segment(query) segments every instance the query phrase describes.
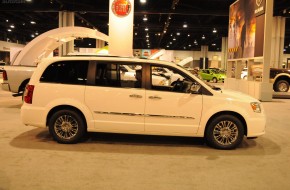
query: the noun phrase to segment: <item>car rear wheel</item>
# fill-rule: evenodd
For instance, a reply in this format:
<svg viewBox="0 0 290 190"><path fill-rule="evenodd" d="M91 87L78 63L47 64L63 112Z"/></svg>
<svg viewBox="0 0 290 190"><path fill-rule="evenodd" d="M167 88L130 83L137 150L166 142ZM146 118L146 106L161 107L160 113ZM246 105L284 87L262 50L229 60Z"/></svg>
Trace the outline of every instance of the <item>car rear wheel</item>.
<svg viewBox="0 0 290 190"><path fill-rule="evenodd" d="M75 143L79 141L81 137L85 134L85 124L82 118L77 112L70 110L59 110L53 114L49 121L49 130L54 139L55 140L60 143L69 144Z"/></svg>
<svg viewBox="0 0 290 190"><path fill-rule="evenodd" d="M242 142L244 134L244 128L242 122L236 117L232 115L220 115L212 120L209 124L206 130L205 136L207 144L212 147L219 149L225 149L223 150L233 149L235 148Z"/></svg>
<svg viewBox="0 0 290 190"><path fill-rule="evenodd" d="M217 81L217 78L214 78L212 79L214 83L217 83L218 79Z"/></svg>
<svg viewBox="0 0 290 190"><path fill-rule="evenodd" d="M288 81L284 80L282 80L278 81L275 85L275 89L273 89L277 92L288 92L289 89L289 85Z"/></svg>

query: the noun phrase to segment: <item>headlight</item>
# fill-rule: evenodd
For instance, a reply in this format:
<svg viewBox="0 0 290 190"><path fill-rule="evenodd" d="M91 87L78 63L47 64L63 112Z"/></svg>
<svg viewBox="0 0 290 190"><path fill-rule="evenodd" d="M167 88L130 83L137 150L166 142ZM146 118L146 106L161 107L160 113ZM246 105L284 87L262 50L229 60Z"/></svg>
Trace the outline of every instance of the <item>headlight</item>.
<svg viewBox="0 0 290 190"><path fill-rule="evenodd" d="M252 102L250 103L252 110L253 108L253 111L257 113L261 113L261 109L260 104L259 102Z"/></svg>

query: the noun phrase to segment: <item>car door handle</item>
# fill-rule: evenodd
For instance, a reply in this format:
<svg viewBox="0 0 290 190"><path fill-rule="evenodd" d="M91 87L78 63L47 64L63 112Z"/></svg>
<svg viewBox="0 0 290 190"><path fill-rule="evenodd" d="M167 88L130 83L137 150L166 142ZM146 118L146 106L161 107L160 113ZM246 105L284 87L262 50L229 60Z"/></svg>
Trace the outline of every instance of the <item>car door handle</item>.
<svg viewBox="0 0 290 190"><path fill-rule="evenodd" d="M161 97L157 96L149 96L149 99L163 99Z"/></svg>
<svg viewBox="0 0 290 190"><path fill-rule="evenodd" d="M129 96L129 97L134 98L142 98L142 96L137 94L132 94L130 95Z"/></svg>

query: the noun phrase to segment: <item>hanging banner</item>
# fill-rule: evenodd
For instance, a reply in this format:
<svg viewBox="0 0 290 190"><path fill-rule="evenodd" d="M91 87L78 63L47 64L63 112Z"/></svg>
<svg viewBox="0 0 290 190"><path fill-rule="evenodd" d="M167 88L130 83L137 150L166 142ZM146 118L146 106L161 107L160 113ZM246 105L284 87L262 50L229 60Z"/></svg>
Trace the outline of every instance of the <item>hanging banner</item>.
<svg viewBox="0 0 290 190"><path fill-rule="evenodd" d="M110 0L109 5L109 54L119 56L133 56L133 30L134 8L134 0Z"/></svg>
<svg viewBox="0 0 290 190"><path fill-rule="evenodd" d="M131 6L132 6L130 1L128 0L114 0L112 4L112 7L111 7L114 14L119 17L124 17L130 14L131 10Z"/></svg>

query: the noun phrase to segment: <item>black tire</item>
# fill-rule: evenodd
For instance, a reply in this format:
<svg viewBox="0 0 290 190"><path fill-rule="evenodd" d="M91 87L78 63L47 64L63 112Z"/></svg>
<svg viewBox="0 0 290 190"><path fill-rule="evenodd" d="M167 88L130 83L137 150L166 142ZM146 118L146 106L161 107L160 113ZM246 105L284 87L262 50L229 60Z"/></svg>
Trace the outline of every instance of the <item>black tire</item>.
<svg viewBox="0 0 290 190"><path fill-rule="evenodd" d="M49 132L58 143L69 144L77 143L84 135L86 131L85 123L82 118L77 112L70 110L60 110L56 112L55 112L50 119L48 124L49 126Z"/></svg>
<svg viewBox="0 0 290 190"><path fill-rule="evenodd" d="M284 80L280 80L276 82L274 87L274 91L279 92L288 92L289 90L289 85L288 81Z"/></svg>
<svg viewBox="0 0 290 190"><path fill-rule="evenodd" d="M244 128L242 122L236 117L232 115L220 115L212 120L209 124L206 130L205 137L206 141L208 145L217 149L221 149L226 150L233 149L240 145L243 139L244 135Z"/></svg>
<svg viewBox="0 0 290 190"><path fill-rule="evenodd" d="M218 79L217 81L217 77L216 79L215 77L211 80L215 83L217 83Z"/></svg>

